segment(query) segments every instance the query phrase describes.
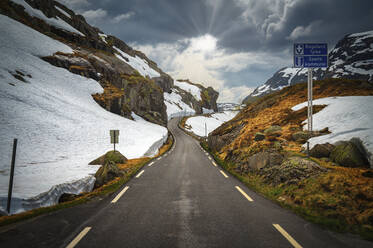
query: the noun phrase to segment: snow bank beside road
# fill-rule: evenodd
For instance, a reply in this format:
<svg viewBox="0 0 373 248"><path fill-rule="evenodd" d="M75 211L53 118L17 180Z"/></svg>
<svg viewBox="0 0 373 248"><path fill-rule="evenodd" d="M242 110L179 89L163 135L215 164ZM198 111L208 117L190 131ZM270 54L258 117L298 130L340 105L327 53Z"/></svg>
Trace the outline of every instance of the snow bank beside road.
<svg viewBox="0 0 373 248"><path fill-rule="evenodd" d="M98 166L87 165L90 161L113 149L109 134L110 129L120 129L118 150L128 158L140 157L151 150L154 154L158 149L154 145L167 137L167 129L163 127L141 120L133 121L107 111L98 105L91 96L95 93L104 91L98 82L72 73L65 69L55 67L39 58L60 51L67 53L73 52L71 48L5 16L0 15L0 52L1 56L0 66L0 196L7 196L13 137L18 139L18 145L14 183L13 196L20 199L33 197L49 190L56 185L63 185L83 179L97 171ZM23 78L24 82L19 79Z"/></svg>
<svg viewBox="0 0 373 248"><path fill-rule="evenodd" d="M320 144L328 142L332 143L343 140L347 141L354 137L358 137L362 140L365 147L371 155L369 161L373 169L373 96L349 96L345 97L331 97L314 100L313 105L329 105L321 111L313 115L313 130L320 130L328 126L330 133L326 135L312 138L309 140L311 148L316 144ZM307 106L307 101L291 108L295 111ZM307 119L303 123L307 124ZM305 124L304 129L308 128Z"/></svg>
<svg viewBox="0 0 373 248"><path fill-rule="evenodd" d="M205 116L199 116L188 118L185 124L190 127L190 131L197 135L202 137L205 136L205 122L207 126L207 135L225 122L228 121L234 117L238 112L236 111L226 111L222 113L214 113L207 117Z"/></svg>

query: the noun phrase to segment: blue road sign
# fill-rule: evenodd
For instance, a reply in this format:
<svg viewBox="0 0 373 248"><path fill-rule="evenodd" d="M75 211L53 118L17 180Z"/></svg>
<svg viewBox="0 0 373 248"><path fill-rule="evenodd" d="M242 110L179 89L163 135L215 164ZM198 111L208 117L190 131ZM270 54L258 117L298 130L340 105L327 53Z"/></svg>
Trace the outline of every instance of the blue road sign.
<svg viewBox="0 0 373 248"><path fill-rule="evenodd" d="M294 67L299 68L313 68L328 67L328 51L327 44L325 43L297 43L295 44L294 45Z"/></svg>

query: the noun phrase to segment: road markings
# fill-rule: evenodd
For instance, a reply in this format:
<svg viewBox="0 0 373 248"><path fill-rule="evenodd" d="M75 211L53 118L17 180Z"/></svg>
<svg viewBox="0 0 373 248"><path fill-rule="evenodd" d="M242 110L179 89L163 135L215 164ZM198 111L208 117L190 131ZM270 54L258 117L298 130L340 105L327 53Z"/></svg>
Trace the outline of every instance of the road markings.
<svg viewBox="0 0 373 248"><path fill-rule="evenodd" d="M157 160L160 160L161 158L162 157L158 157Z"/></svg>
<svg viewBox="0 0 373 248"><path fill-rule="evenodd" d="M66 247L67 248L72 248L76 246L79 242L91 229L91 227L85 227Z"/></svg>
<svg viewBox="0 0 373 248"><path fill-rule="evenodd" d="M152 162L148 165L149 167L153 165L154 163L154 161Z"/></svg>
<svg viewBox="0 0 373 248"><path fill-rule="evenodd" d="M227 176L226 173L224 173L221 169L220 172L225 178L228 178L228 174Z"/></svg>
<svg viewBox="0 0 373 248"><path fill-rule="evenodd" d="M302 248L302 246L293 239L279 224L273 224L273 225L287 240L292 244L294 248Z"/></svg>
<svg viewBox="0 0 373 248"><path fill-rule="evenodd" d="M209 155L208 158L211 162L212 160L212 159Z"/></svg>
<svg viewBox="0 0 373 248"><path fill-rule="evenodd" d="M236 189L249 201L253 201L253 199L244 192L239 186L235 186Z"/></svg>
<svg viewBox="0 0 373 248"><path fill-rule="evenodd" d="M213 160L212 164L216 167L217 167L217 165Z"/></svg>
<svg viewBox="0 0 373 248"><path fill-rule="evenodd" d="M129 188L129 186L126 186L121 192L117 194L117 196L110 202L112 203L116 203L120 198Z"/></svg>
<svg viewBox="0 0 373 248"><path fill-rule="evenodd" d="M144 170L141 171L141 172L136 175L136 178L139 178L144 172Z"/></svg>

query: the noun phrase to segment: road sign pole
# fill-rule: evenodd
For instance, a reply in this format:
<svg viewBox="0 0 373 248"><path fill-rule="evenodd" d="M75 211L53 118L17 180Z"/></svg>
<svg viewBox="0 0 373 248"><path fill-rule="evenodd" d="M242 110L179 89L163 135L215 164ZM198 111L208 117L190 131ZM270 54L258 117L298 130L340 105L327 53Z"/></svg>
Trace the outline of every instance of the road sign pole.
<svg viewBox="0 0 373 248"><path fill-rule="evenodd" d="M13 146L13 151L11 163L11 167L10 176L8 192L7 210L8 213L10 213L11 201L12 196L13 180L14 176L15 162L16 157L17 143L17 139L14 139Z"/></svg>
<svg viewBox="0 0 373 248"><path fill-rule="evenodd" d="M115 150L116 136L116 132L114 132L114 152L115 154Z"/></svg>
<svg viewBox="0 0 373 248"><path fill-rule="evenodd" d="M311 135L313 130L313 105L312 99L313 97L312 91L313 85L313 77L312 68L308 68L308 131L309 135Z"/></svg>

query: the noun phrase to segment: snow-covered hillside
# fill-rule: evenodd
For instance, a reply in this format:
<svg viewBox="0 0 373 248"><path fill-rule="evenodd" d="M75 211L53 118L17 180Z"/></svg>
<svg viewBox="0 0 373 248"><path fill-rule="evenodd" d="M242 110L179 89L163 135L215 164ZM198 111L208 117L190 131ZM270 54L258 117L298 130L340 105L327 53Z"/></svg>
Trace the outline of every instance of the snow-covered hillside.
<svg viewBox="0 0 373 248"><path fill-rule="evenodd" d="M373 96L350 96L346 97L333 97L318 99L314 101L314 105L329 105L313 116L313 122L314 130L319 130L328 127L331 132L330 134L320 136L312 138L309 141L312 148L315 144L332 143L343 140L349 140L354 137L360 138L370 154L370 164L373 169L373 111L372 113L373 105ZM295 111L307 106L307 102L297 105L291 109ZM305 124L304 129L308 128ZM306 119L303 123L307 123Z"/></svg>
<svg viewBox="0 0 373 248"><path fill-rule="evenodd" d="M201 90L197 86L190 84L186 82L183 82L175 80L174 83L174 85L186 91L193 95L196 100L201 101Z"/></svg>
<svg viewBox="0 0 373 248"><path fill-rule="evenodd" d="M202 137L205 136L205 125L206 123L207 133L208 134L214 130L225 122L230 120L239 112L237 111L224 111L226 112L212 114L209 116L200 116L192 117L188 118L185 124L186 128L187 129L197 135Z"/></svg>
<svg viewBox="0 0 373 248"><path fill-rule="evenodd" d="M342 39L336 44L335 48L330 51L329 56L329 67L327 68L314 69L313 76L314 80L319 80L327 78L338 78L359 79L373 82L373 31L367 31L369 32L357 33L348 35ZM285 87L298 83L307 81L307 69L299 68L285 67L276 72L275 74L262 85L255 89L244 101L245 102L252 97L257 97L265 95L275 91L281 90Z"/></svg>
<svg viewBox="0 0 373 248"><path fill-rule="evenodd" d="M50 25L54 26L58 28L78 34L82 36L86 36L74 28L63 20L58 17L54 18L49 18L41 11L37 9L32 8L30 5L23 0L10 0L13 2L23 6L24 7L26 12L31 16L36 17L44 21ZM58 11L59 11L66 16L70 18L71 18L71 16L61 9L56 7Z"/></svg>
<svg viewBox="0 0 373 248"><path fill-rule="evenodd" d="M73 53L71 48L5 16L0 15L0 52L1 56L0 65L0 150L0 198L7 194L13 138L18 138L19 142L17 153L14 188L14 198L28 198L47 191L53 186L71 181L85 179L99 168L87 164L111 149L109 129L120 129L118 150L129 159L154 154L167 137L167 129L163 127L147 122L137 117L132 121L106 111L95 102L91 95L104 91L98 82L72 73L65 69L52 66L40 58L58 52ZM83 187L77 187L78 192Z"/></svg>
<svg viewBox="0 0 373 248"><path fill-rule="evenodd" d="M167 109L167 115L169 120L174 117L187 116L193 115L197 112L194 109L183 101L178 89L174 88L172 88L172 92L170 93L164 92L164 98Z"/></svg>

